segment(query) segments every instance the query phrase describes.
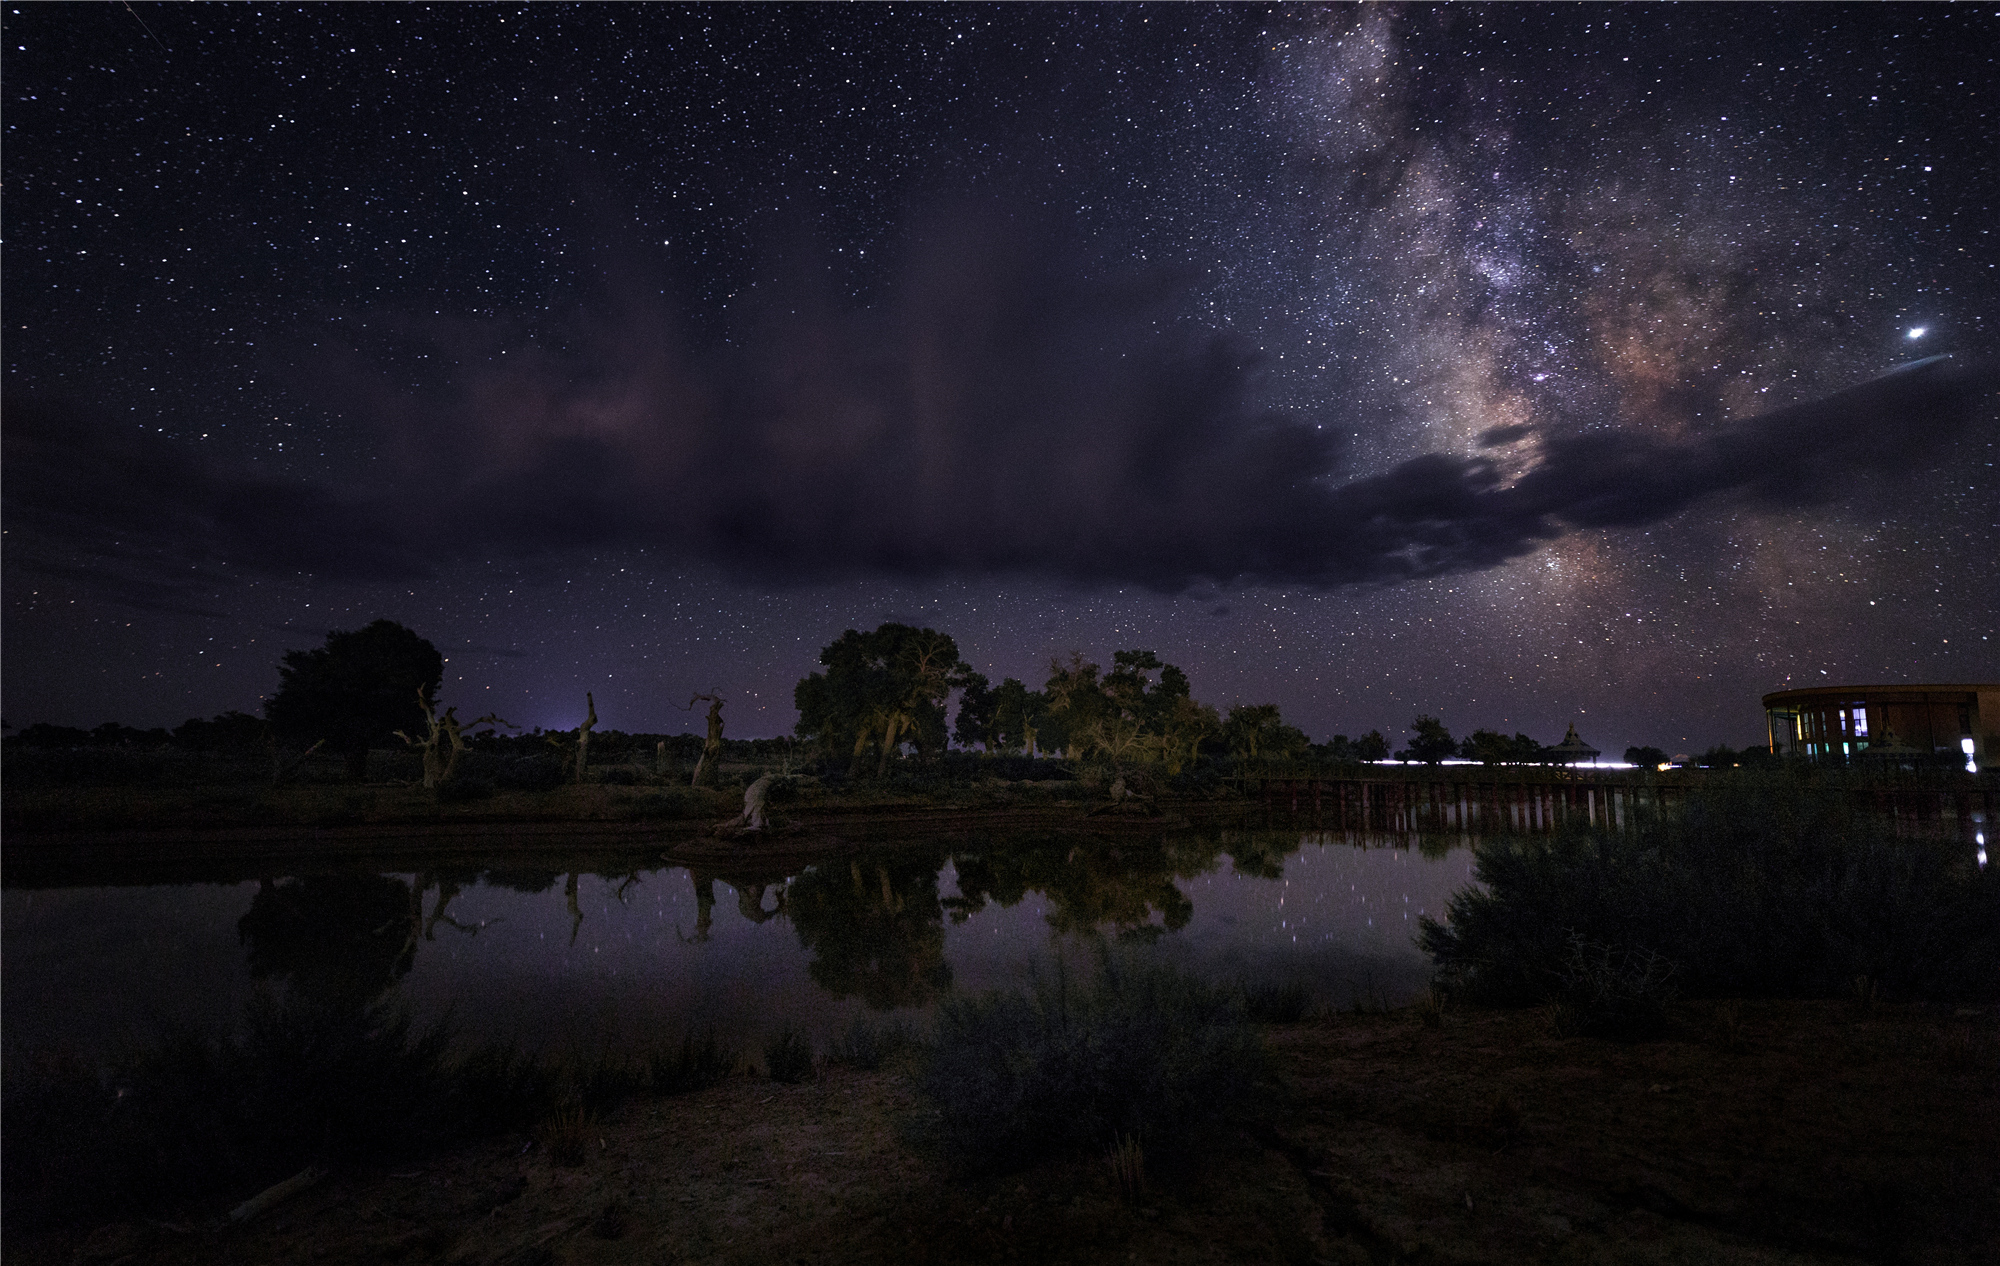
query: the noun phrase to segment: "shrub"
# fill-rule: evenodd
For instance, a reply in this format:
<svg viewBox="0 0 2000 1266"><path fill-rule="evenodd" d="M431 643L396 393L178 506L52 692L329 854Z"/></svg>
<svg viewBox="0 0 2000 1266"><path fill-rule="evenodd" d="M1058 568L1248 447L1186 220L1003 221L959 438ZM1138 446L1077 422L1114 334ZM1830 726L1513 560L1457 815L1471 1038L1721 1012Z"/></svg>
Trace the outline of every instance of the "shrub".
<svg viewBox="0 0 2000 1266"><path fill-rule="evenodd" d="M1235 990L1218 989L1165 968L1122 963L1107 956L1094 980L1080 985L1063 965L1027 993L992 992L976 998L952 998L941 1005L919 1088L937 1108L936 1135L950 1158L971 1168L1017 1167L1049 1153L1113 1147L1120 1135L1139 1140L1150 1155L1172 1155L1247 1095L1260 1065L1261 1050Z"/></svg>
<svg viewBox="0 0 2000 1266"><path fill-rule="evenodd" d="M1640 1038L1657 1036L1667 1029L1669 1007L1679 995L1673 979L1679 974L1678 965L1657 954L1639 947L1615 947L1571 935L1569 955L1557 974L1552 1020L1559 1035Z"/></svg>
<svg viewBox="0 0 2000 1266"><path fill-rule="evenodd" d="M766 1042L764 1049L767 1072L772 1081L790 1084L808 1080L814 1071L814 1050L810 1039L801 1031L788 1025Z"/></svg>
<svg viewBox="0 0 2000 1266"><path fill-rule="evenodd" d="M1423 919L1419 939L1449 989L1488 1003L1527 1004L1555 996L1572 957L1572 936L1600 946L1641 946L1678 964L1677 984L1692 996L1843 996L1862 975L1892 996L1989 999L2000 993L2000 871L1981 871L1966 847L1944 840L1894 837L1887 823L1855 813L1848 798L1796 772L1726 776L1669 814L1642 818L1623 834L1600 828L1544 839L1489 841L1476 846L1476 885L1453 896L1445 923Z"/></svg>

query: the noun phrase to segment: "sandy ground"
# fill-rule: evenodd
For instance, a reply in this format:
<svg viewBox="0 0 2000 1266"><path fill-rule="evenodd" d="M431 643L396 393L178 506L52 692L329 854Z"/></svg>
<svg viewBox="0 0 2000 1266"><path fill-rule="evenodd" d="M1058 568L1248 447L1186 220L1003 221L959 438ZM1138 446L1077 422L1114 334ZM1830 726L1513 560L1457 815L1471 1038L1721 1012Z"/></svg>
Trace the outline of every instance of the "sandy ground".
<svg viewBox="0 0 2000 1266"><path fill-rule="evenodd" d="M112 1225L7 1245L9 1262L64 1264L351 1262L463 1263L1256 1262L2000 1262L2000 1060L1994 1016L1826 1003L1690 1005L1673 1039L1632 1045L1552 1036L1537 1012L1455 1012L1428 1028L1411 1012L1334 1016L1266 1030L1272 1081L1262 1107L1175 1170L1152 1166L1145 1192L1122 1198L1105 1157L1079 1156L1002 1177L944 1174L905 1126L923 1113L904 1070L827 1069L807 1084L779 1085L745 1076L687 1098L633 1102L593 1127L582 1165L560 1167L532 1140L505 1137L398 1171L341 1172L242 1226L217 1220L245 1191L169 1220Z"/></svg>

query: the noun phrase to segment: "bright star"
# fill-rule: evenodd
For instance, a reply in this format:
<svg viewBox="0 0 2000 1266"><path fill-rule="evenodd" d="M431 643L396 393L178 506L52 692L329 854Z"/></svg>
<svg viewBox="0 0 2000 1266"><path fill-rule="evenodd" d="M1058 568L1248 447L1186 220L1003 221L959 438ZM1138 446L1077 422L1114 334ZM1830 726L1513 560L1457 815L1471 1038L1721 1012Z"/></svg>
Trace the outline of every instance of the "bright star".
<svg viewBox="0 0 2000 1266"><path fill-rule="evenodd" d="M1926 327L1914 327L1908 331L1907 338L1914 340L1921 338L1926 332Z"/></svg>

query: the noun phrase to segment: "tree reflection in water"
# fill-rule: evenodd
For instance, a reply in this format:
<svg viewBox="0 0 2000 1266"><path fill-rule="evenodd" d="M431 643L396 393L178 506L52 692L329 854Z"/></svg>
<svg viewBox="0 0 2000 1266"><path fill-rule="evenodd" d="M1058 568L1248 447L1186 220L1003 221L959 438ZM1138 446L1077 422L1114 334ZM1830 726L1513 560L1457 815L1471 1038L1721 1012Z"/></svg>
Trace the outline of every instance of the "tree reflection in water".
<svg viewBox="0 0 2000 1266"><path fill-rule="evenodd" d="M1042 893L1051 904L1044 918L1057 934L1099 935L1108 930L1120 941L1149 941L1187 926L1193 916L1192 902L1174 880L1194 877L1214 869L1223 850L1221 843L1161 837L1105 839L1054 834L1037 837L1010 837L1004 844L954 853L960 895L943 900L955 923L963 923L990 901L1009 908L1031 891Z"/></svg>
<svg viewBox="0 0 2000 1266"><path fill-rule="evenodd" d="M809 869L790 882L782 904L803 946L814 956L808 971L814 981L838 997L856 996L873 1009L923 1006L951 985L952 971L944 955L943 911L937 889L940 853L884 855Z"/></svg>
<svg viewBox="0 0 2000 1266"><path fill-rule="evenodd" d="M420 924L411 917L412 905L422 898L401 878L373 875L338 875L262 881L249 909L238 922L239 940L246 945L251 978L284 980L296 994L333 1009L357 1012L411 969Z"/></svg>
<svg viewBox="0 0 2000 1266"><path fill-rule="evenodd" d="M1071 831L980 837L965 845L906 848L812 866L791 880L754 867L687 868L697 910L691 934L673 925L681 943L699 945L712 939L717 880L731 884L739 914L753 926L789 918L810 958L809 976L824 989L878 1009L925 1006L952 985L953 973L945 954L944 916L961 925L990 904L1011 908L1035 893L1046 900L1045 921L1053 933L1149 942L1189 926L1195 909L1183 883L1216 870L1227 856L1238 874L1277 880L1303 841L1297 833L1270 831L1144 835ZM487 924L452 917L450 905L474 883L536 895L561 885L574 946L585 918L580 889L584 874L602 877L621 905L650 872L618 866L417 873L413 883L392 875L322 876L263 881L239 927L253 978L284 980L300 995L341 1008L362 1008L410 972L419 941L435 941L439 925L473 936ZM957 870L957 894L941 897L938 878L947 862Z"/></svg>
<svg viewBox="0 0 2000 1266"><path fill-rule="evenodd" d="M337 1012L360 1011L411 971L419 940L434 941L438 924L475 936L488 923L463 923L448 914L449 903L478 875L467 873L418 874L415 884L388 875L340 875L261 880L250 908L238 922L239 941L245 945L251 979L284 981L295 996ZM424 907L425 894L435 885L438 896L427 916Z"/></svg>
<svg viewBox="0 0 2000 1266"><path fill-rule="evenodd" d="M714 875L690 867L688 874L694 890L697 910L693 936L682 936L677 922L676 933L684 943L703 944L710 939L713 920L713 909L715 904Z"/></svg>

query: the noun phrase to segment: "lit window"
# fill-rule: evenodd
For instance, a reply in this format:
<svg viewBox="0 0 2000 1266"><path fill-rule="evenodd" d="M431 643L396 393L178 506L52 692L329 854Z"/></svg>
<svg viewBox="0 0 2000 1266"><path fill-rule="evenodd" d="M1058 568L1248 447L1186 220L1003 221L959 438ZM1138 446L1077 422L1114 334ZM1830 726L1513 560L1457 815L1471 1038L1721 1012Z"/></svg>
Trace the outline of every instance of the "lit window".
<svg viewBox="0 0 2000 1266"><path fill-rule="evenodd" d="M1966 757L1966 771L1970 773L1977 773L1978 771L1975 755L1975 740L1970 737L1961 738L1961 751Z"/></svg>
<svg viewBox="0 0 2000 1266"><path fill-rule="evenodd" d="M1856 737L1865 737L1869 734L1865 708L1855 707L1852 711L1852 724L1853 732Z"/></svg>

